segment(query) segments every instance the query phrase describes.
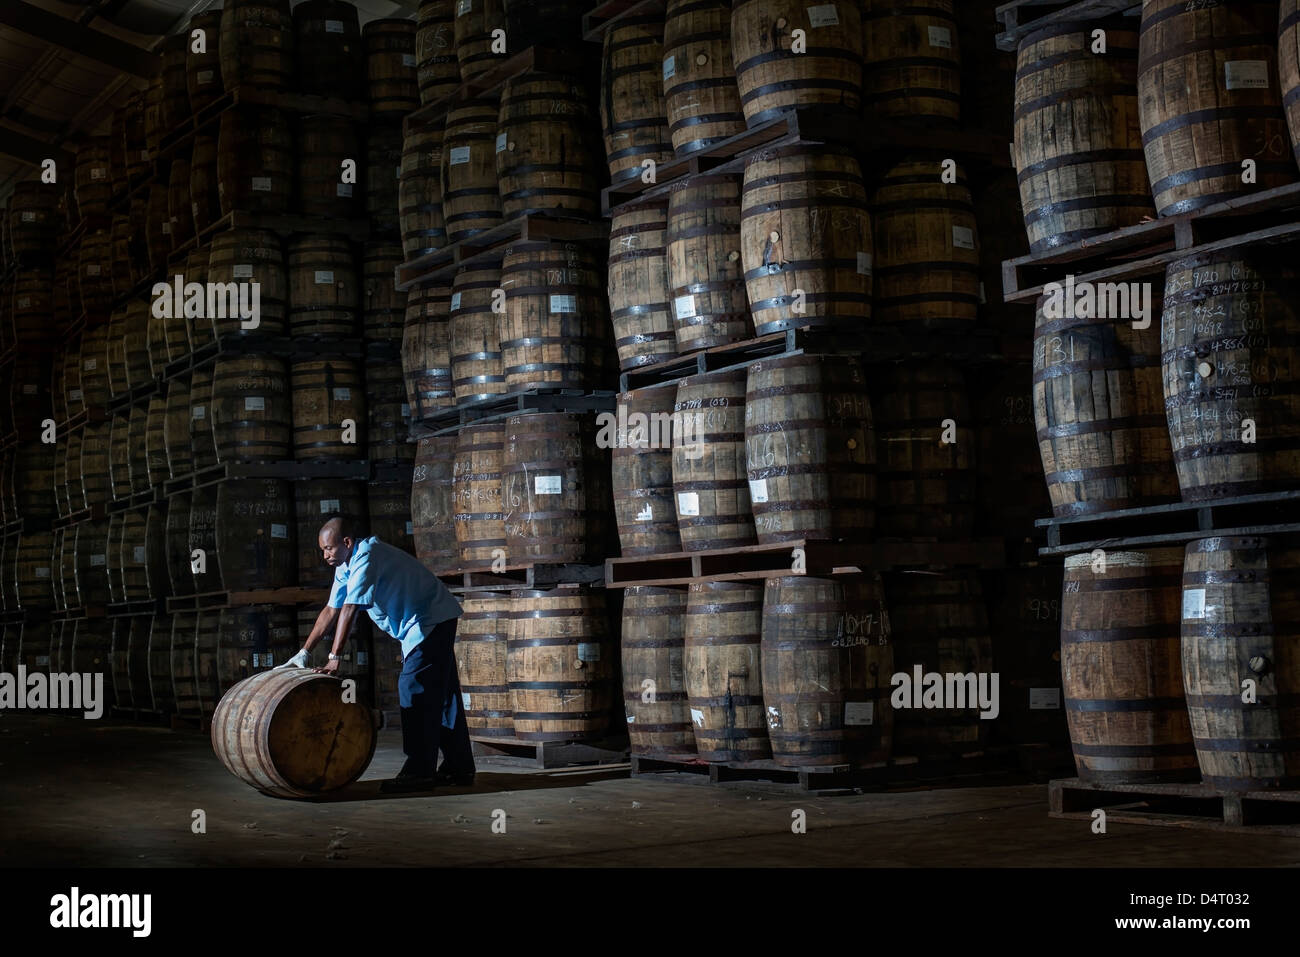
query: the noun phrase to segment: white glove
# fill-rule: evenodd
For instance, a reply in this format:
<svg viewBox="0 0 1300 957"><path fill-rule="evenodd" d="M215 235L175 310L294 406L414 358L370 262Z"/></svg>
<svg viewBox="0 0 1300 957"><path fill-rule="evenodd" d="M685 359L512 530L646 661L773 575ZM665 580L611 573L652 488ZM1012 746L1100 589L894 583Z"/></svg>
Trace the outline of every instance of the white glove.
<svg viewBox="0 0 1300 957"><path fill-rule="evenodd" d="M308 660L308 651L304 648L284 664L278 667L283 668L295 667L293 668L303 668L307 666Z"/></svg>

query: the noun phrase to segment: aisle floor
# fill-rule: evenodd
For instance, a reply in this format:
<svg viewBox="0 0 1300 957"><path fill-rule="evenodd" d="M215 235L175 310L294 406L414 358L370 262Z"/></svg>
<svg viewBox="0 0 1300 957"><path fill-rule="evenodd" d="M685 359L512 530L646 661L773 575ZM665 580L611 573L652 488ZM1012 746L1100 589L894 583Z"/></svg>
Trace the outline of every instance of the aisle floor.
<svg viewBox="0 0 1300 957"><path fill-rule="evenodd" d="M816 796L782 784L709 784L701 775L673 774L628 778L626 770L535 771L481 759L476 786L428 796L378 795L377 783L401 767L400 739L394 731L383 731L375 760L354 791L360 799L320 802L285 801L264 796L237 780L217 761L206 735L106 720L93 722L60 716L0 711L0 866L636 866L1045 866L1049 867L1294 866L1300 863L1300 837L1111 823L1105 835L1093 835L1087 822L1049 819L1044 786L1033 784ZM792 834L792 811L806 811L807 833ZM192 833L195 809L205 812L206 834ZM506 833L493 833L494 812L505 811Z"/></svg>

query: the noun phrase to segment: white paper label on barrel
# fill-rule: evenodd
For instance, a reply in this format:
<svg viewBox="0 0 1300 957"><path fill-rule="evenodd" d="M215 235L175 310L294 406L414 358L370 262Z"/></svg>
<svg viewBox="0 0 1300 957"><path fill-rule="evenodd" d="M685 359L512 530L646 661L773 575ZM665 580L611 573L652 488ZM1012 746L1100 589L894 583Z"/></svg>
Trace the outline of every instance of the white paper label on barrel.
<svg viewBox="0 0 1300 957"><path fill-rule="evenodd" d="M91 168L90 173L90 178L93 180L102 180L107 178L107 170L103 168Z"/></svg>
<svg viewBox="0 0 1300 957"><path fill-rule="evenodd" d="M450 308L454 311L461 308L462 293L457 292L452 295Z"/></svg>
<svg viewBox="0 0 1300 957"><path fill-rule="evenodd" d="M133 546L133 561L137 563L144 563L146 560L146 546Z"/></svg>
<svg viewBox="0 0 1300 957"><path fill-rule="evenodd" d="M638 522L650 522L654 520L653 511L651 505L647 503L637 514L634 519Z"/></svg>
<svg viewBox="0 0 1300 957"><path fill-rule="evenodd" d="M170 235L172 232L172 221L168 220L162 224L162 233L165 235Z"/></svg>
<svg viewBox="0 0 1300 957"><path fill-rule="evenodd" d="M680 320L690 318L695 316L695 302L693 294L674 298L674 309L676 318Z"/></svg>
<svg viewBox="0 0 1300 957"><path fill-rule="evenodd" d="M753 502L759 504L768 502L768 493L766 479L759 479L757 480L749 480L749 485L752 504Z"/></svg>
<svg viewBox="0 0 1300 957"><path fill-rule="evenodd" d="M211 83L213 80L216 72L212 70L201 70L196 72L196 80L198 84L205 85Z"/></svg>
<svg viewBox="0 0 1300 957"><path fill-rule="evenodd" d="M1205 599L1206 593L1205 589L1188 589L1183 592L1183 606L1182 615L1183 619L1205 619Z"/></svg>
<svg viewBox="0 0 1300 957"><path fill-rule="evenodd" d="M92 276L97 276L101 274L101 268L99 264L88 264L86 268L86 274Z"/></svg>
<svg viewBox="0 0 1300 957"><path fill-rule="evenodd" d="M539 495L553 495L562 494L562 475L539 475L534 477L534 494Z"/></svg>
<svg viewBox="0 0 1300 957"><path fill-rule="evenodd" d="M258 192L272 192L272 179L269 177L252 177L252 190Z"/></svg>
<svg viewBox="0 0 1300 957"><path fill-rule="evenodd" d="M106 565L106 554L92 554L90 557L90 566L102 566Z"/></svg>
<svg viewBox="0 0 1300 957"><path fill-rule="evenodd" d="M601 660L601 651L599 643L579 643L578 648L578 659L581 661L589 661L593 662Z"/></svg>
<svg viewBox="0 0 1300 957"><path fill-rule="evenodd" d="M846 726L858 725L857 726L874 724L874 702L845 702L844 722Z"/></svg>
<svg viewBox="0 0 1300 957"><path fill-rule="evenodd" d="M331 20L327 19L325 22L325 33L344 34L344 25L343 21Z"/></svg>
<svg viewBox="0 0 1300 957"><path fill-rule="evenodd" d="M471 12L473 7L472 0L458 0L456 11L456 16L462 16Z"/></svg>
<svg viewBox="0 0 1300 957"><path fill-rule="evenodd" d="M192 406L192 418L197 419L205 419L206 415L206 410L205 406Z"/></svg>
<svg viewBox="0 0 1300 957"><path fill-rule="evenodd" d="M678 511L681 516L699 516L699 495L695 492L682 492L677 494L678 504Z"/></svg>
<svg viewBox="0 0 1300 957"><path fill-rule="evenodd" d="M141 151L140 156L140 160L143 162L149 162L150 158L150 153L147 149Z"/></svg>
<svg viewBox="0 0 1300 957"><path fill-rule="evenodd" d="M16 304L19 309L25 309L31 307L31 301L30 297L23 296L25 297L19 297Z"/></svg>
<svg viewBox="0 0 1300 957"><path fill-rule="evenodd" d="M498 134L496 141L496 152L499 153L506 150L508 142L508 134L504 132Z"/></svg>
<svg viewBox="0 0 1300 957"><path fill-rule="evenodd" d="M859 275L872 276L872 254L860 251L857 254L857 265L856 270Z"/></svg>
<svg viewBox="0 0 1300 957"><path fill-rule="evenodd" d="M191 203L191 212L194 217L198 217L200 213L199 203Z"/></svg>
<svg viewBox="0 0 1300 957"><path fill-rule="evenodd" d="M953 243L955 248L970 249L975 249L975 239L973 230L967 227L953 225L952 229Z"/></svg>
<svg viewBox="0 0 1300 957"><path fill-rule="evenodd" d="M252 264L237 264L233 266L233 278L238 279L249 279L253 278L254 273Z"/></svg>
<svg viewBox="0 0 1300 957"><path fill-rule="evenodd" d="M928 26L928 35L929 45L937 48L948 49L952 49L952 36L949 28L938 26Z"/></svg>
<svg viewBox="0 0 1300 957"><path fill-rule="evenodd" d="M635 723L635 716L632 714L628 714L626 718L627 724L631 724Z"/></svg>
<svg viewBox="0 0 1300 957"><path fill-rule="evenodd" d="M37 392L37 386L33 383L25 383L22 388L22 393L25 395L35 395Z"/></svg>
<svg viewBox="0 0 1300 957"><path fill-rule="evenodd" d="M981 304L987 304L985 284L982 280L979 285L978 302Z"/></svg>
<svg viewBox="0 0 1300 957"><path fill-rule="evenodd" d="M663 60L663 79L667 80L675 76L675 56L669 56Z"/></svg>
<svg viewBox="0 0 1300 957"><path fill-rule="evenodd" d="M466 164L470 162L471 156L471 147L466 146L462 147L453 147L450 151L450 155L449 164L453 166Z"/></svg>
<svg viewBox="0 0 1300 957"><path fill-rule="evenodd" d="M405 527L405 534L409 535L413 535L413 521L407 521Z"/></svg>
<svg viewBox="0 0 1300 957"><path fill-rule="evenodd" d="M835 5L831 4L824 4L807 7L810 25L815 28L827 26L836 26L840 23Z"/></svg>
<svg viewBox="0 0 1300 957"><path fill-rule="evenodd" d="M690 710L691 720L694 725L702 727L704 723L704 716L702 711L698 709L692 708Z"/></svg>
<svg viewBox="0 0 1300 957"><path fill-rule="evenodd" d="M275 539L288 539L288 526L284 524L271 523L271 537Z"/></svg>
<svg viewBox="0 0 1300 957"><path fill-rule="evenodd" d="M471 709L471 697L470 693L466 692L462 692L462 702L465 709Z"/></svg>
<svg viewBox="0 0 1300 957"><path fill-rule="evenodd" d="M89 371L97 368L97 358L89 358L84 361L83 366L84 369Z"/></svg>
<svg viewBox="0 0 1300 957"><path fill-rule="evenodd" d="M336 194L338 197L351 198L353 195L353 184L340 183L336 185Z"/></svg>
<svg viewBox="0 0 1300 957"><path fill-rule="evenodd" d="M1264 60L1242 60L1240 61L1229 61L1225 64L1226 86L1227 90L1242 89L1269 89L1268 62Z"/></svg>
<svg viewBox="0 0 1300 957"><path fill-rule="evenodd" d="M25 211L21 213L21 222L33 222L36 220L36 216L35 212Z"/></svg>
<svg viewBox="0 0 1300 957"><path fill-rule="evenodd" d="M314 272L314 284L334 284L334 272L318 270Z"/></svg>
<svg viewBox="0 0 1300 957"><path fill-rule="evenodd" d="M406 68L413 68L417 66L417 60L414 54L402 54L402 65Z"/></svg>
<svg viewBox="0 0 1300 957"><path fill-rule="evenodd" d="M319 501L320 510L322 514L327 514L341 511L340 506L340 500L334 499L325 499Z"/></svg>
<svg viewBox="0 0 1300 957"><path fill-rule="evenodd" d="M335 387L333 390L333 399L336 401L350 401L351 397L350 391L350 387Z"/></svg>
<svg viewBox="0 0 1300 957"><path fill-rule="evenodd" d="M73 389L69 391L69 398L74 401L83 401L83 393L81 389Z"/></svg>
<svg viewBox="0 0 1300 957"><path fill-rule="evenodd" d="M564 313L575 313L578 311L577 302L577 297L568 295L552 295L549 297L550 309L551 314Z"/></svg>
<svg viewBox="0 0 1300 957"><path fill-rule="evenodd" d="M1029 703L1030 710L1060 710L1060 688L1030 688Z"/></svg>
<svg viewBox="0 0 1300 957"><path fill-rule="evenodd" d="M35 570L35 576L38 578L50 578L50 567L37 567Z"/></svg>
<svg viewBox="0 0 1300 957"><path fill-rule="evenodd" d="M245 398L244 407L246 411L265 411L265 402L264 397L249 396Z"/></svg>

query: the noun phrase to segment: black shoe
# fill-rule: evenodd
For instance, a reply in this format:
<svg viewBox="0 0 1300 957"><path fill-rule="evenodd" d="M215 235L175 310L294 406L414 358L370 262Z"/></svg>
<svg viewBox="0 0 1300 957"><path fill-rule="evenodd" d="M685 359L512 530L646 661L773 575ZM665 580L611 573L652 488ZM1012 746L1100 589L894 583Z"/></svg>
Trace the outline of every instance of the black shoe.
<svg viewBox="0 0 1300 957"><path fill-rule="evenodd" d="M444 786L468 787L474 784L475 770L463 771L448 771L440 768L436 773L434 779L437 785Z"/></svg>
<svg viewBox="0 0 1300 957"><path fill-rule="evenodd" d="M407 775L399 774L396 778L380 782L380 792L385 793L433 792L438 782L435 777Z"/></svg>

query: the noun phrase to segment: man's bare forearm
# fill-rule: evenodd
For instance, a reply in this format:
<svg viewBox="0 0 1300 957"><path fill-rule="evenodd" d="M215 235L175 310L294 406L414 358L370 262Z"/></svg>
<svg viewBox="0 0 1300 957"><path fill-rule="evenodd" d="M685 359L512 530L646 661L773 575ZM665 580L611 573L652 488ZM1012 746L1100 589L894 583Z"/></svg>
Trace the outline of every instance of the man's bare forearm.
<svg viewBox="0 0 1300 957"><path fill-rule="evenodd" d="M345 604L339 611L335 625L334 638L331 653L335 655L340 655L350 633L357 613L361 606L352 604Z"/></svg>
<svg viewBox="0 0 1300 957"><path fill-rule="evenodd" d="M339 615L339 609L328 606L323 607L310 633L303 646L305 650L310 651L318 641L331 632L335 622Z"/></svg>

